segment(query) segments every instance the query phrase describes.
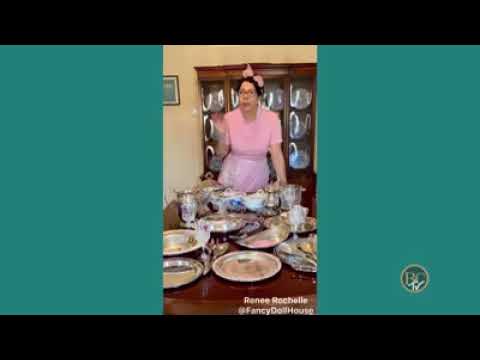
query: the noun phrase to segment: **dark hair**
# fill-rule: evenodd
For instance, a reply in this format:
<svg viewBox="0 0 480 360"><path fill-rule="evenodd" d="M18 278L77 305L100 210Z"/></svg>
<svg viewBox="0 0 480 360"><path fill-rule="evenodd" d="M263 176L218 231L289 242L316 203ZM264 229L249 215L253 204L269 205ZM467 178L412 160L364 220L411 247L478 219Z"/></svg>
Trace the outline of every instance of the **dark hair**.
<svg viewBox="0 0 480 360"><path fill-rule="evenodd" d="M239 94L241 86L244 82L248 82L254 85L256 92L257 96L259 96L260 97L263 93L263 87L260 87L253 77L250 76L250 77L243 78L240 82L238 86L237 91Z"/></svg>

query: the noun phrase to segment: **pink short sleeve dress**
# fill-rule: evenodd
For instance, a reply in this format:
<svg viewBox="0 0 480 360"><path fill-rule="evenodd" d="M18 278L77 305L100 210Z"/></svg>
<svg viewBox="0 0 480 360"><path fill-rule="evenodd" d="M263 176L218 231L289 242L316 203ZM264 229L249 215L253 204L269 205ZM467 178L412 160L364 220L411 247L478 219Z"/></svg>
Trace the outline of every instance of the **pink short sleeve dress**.
<svg viewBox="0 0 480 360"><path fill-rule="evenodd" d="M280 120L277 114L260 107L257 109L257 116L255 121L247 122L244 118L240 109L238 108L224 115L227 126L227 133L225 139L226 144L230 146L230 152L224 160L219 178L219 182L226 186L232 187L235 191L248 192L254 192L268 184L269 176L269 169L267 159L267 154L269 146L273 144L277 144L282 142L282 133Z"/></svg>

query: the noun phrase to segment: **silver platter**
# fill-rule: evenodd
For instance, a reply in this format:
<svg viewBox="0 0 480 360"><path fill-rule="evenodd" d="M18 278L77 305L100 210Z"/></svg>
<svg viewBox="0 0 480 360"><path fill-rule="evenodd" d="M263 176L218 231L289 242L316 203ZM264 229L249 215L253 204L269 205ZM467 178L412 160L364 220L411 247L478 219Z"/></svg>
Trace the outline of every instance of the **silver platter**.
<svg viewBox="0 0 480 360"><path fill-rule="evenodd" d="M316 219L312 217L307 217L304 223L298 226L297 230L292 226L290 224L288 220L288 213L283 213L282 215L266 219L263 224L268 228L270 228L273 226L277 226L283 223L287 223L290 227L290 232L294 232L298 234L303 234L315 231L316 229Z"/></svg>
<svg viewBox="0 0 480 360"><path fill-rule="evenodd" d="M195 251L201 248L205 244L195 239L195 234L194 230L188 230L180 229L178 230L171 230L163 232L163 256L175 256L184 254Z"/></svg>
<svg viewBox="0 0 480 360"><path fill-rule="evenodd" d="M232 252L222 256L215 260L212 266L212 269L217 276L230 281L239 282L255 282L264 280L275 276L281 269L282 265L280 260L276 256L263 252L246 250L248 251L240 251Z"/></svg>
<svg viewBox="0 0 480 360"><path fill-rule="evenodd" d="M247 223L252 223L259 222L263 223L263 219L255 214L249 213L230 213L229 216L241 219L245 221Z"/></svg>
<svg viewBox="0 0 480 360"><path fill-rule="evenodd" d="M247 223L242 218L232 215L226 215L214 214L203 217L200 221L207 227L210 232L222 233L226 233L236 231L244 227Z"/></svg>
<svg viewBox="0 0 480 360"><path fill-rule="evenodd" d="M231 234L230 233L229 238L235 241L241 240L261 231L264 229L263 222L263 218L262 220L258 220L251 222L247 221L245 226L237 232L235 234Z"/></svg>
<svg viewBox="0 0 480 360"><path fill-rule="evenodd" d="M193 259L187 258L168 258L163 261L163 285L164 289L171 289L178 288L185 285L189 284L197 280L202 274L204 269L202 264L198 261Z"/></svg>
<svg viewBox="0 0 480 360"><path fill-rule="evenodd" d="M294 270L302 272L317 272L317 235L312 235L312 236L295 239L290 239L277 246L274 250L274 254L280 258L282 262L291 266Z"/></svg>
<svg viewBox="0 0 480 360"><path fill-rule="evenodd" d="M283 223L278 226L275 226L271 228L239 240L236 243L241 246L251 249L265 249L274 247L278 245L284 241L288 239L289 233L289 225Z"/></svg>

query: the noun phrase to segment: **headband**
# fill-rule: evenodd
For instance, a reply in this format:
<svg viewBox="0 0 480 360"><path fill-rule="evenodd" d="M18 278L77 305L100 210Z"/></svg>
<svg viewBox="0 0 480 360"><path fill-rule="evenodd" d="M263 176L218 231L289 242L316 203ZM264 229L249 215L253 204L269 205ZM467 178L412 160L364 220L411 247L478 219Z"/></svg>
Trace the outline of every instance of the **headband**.
<svg viewBox="0 0 480 360"><path fill-rule="evenodd" d="M263 78L259 75L254 75L254 74L253 70L249 64L247 64L247 68L242 72L243 78L252 77L259 87L263 87L264 85Z"/></svg>

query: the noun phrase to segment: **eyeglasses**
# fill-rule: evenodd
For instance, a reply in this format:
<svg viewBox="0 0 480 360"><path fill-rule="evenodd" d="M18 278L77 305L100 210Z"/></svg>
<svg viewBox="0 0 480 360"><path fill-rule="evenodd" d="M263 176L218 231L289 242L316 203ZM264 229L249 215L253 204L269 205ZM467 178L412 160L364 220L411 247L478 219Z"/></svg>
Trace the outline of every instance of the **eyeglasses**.
<svg viewBox="0 0 480 360"><path fill-rule="evenodd" d="M256 92L251 90L247 91L245 91L241 90L239 93L240 96L246 96L250 97L251 96L256 95Z"/></svg>

